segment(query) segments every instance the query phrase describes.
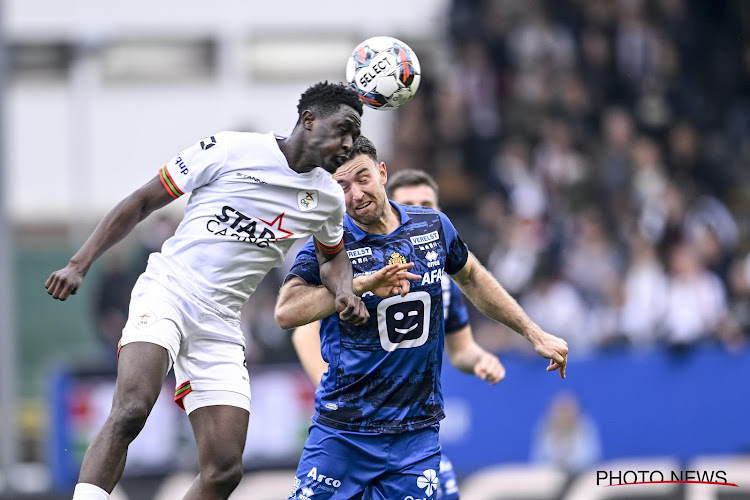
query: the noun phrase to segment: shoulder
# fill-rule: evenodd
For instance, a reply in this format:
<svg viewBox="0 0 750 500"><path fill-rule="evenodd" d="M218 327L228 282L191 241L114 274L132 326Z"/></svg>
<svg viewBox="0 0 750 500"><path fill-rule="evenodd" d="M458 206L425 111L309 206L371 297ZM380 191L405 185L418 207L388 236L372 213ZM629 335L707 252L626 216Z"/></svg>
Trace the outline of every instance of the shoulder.
<svg viewBox="0 0 750 500"><path fill-rule="evenodd" d="M328 172L321 168L315 168L315 186L320 192L321 196L328 197L334 205L339 206L339 205L343 206L345 202L345 196L342 188L332 177Z"/></svg>
<svg viewBox="0 0 750 500"><path fill-rule="evenodd" d="M400 205L406 214L417 223L426 223L431 227L439 225L445 226L453 228L453 225L449 218L443 213L432 208L420 206L410 206Z"/></svg>
<svg viewBox="0 0 750 500"><path fill-rule="evenodd" d="M275 144L271 141L274 135L270 134L264 134L249 132L221 131L203 140L207 143L225 148L254 150L260 147L269 147Z"/></svg>

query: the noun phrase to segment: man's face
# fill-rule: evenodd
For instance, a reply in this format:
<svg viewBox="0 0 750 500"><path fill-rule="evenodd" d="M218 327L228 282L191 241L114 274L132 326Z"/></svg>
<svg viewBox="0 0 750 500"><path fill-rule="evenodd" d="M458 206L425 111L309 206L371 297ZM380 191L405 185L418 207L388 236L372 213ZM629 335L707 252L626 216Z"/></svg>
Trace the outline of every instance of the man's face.
<svg viewBox="0 0 750 500"><path fill-rule="evenodd" d="M391 198L394 202L405 205L414 206L422 206L434 209L439 211L437 196L434 190L429 186L425 184L411 186L402 186L393 191Z"/></svg>
<svg viewBox="0 0 750 500"><path fill-rule="evenodd" d="M310 113L303 116L305 129L309 131L307 135L307 149L314 158L315 162L329 172L332 173L347 160L350 151L353 143L360 134L361 118L357 111L349 106L342 104L336 112L326 115L317 115Z"/></svg>
<svg viewBox="0 0 750 500"><path fill-rule="evenodd" d="M366 226L374 224L382 218L385 212L388 202L384 187L387 177L385 166L381 161L380 165L367 155L360 154L353 157L339 168L333 175L333 179L337 181L344 190L346 202L346 211L349 216L358 223Z"/></svg>

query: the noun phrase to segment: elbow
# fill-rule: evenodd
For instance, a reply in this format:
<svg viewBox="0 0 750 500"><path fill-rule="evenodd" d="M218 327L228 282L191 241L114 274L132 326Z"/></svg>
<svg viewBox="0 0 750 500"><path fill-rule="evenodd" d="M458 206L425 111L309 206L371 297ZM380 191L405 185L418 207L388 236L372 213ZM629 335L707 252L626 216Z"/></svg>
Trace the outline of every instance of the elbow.
<svg viewBox="0 0 750 500"><path fill-rule="evenodd" d="M277 323L281 328L285 330L289 330L297 326L294 322L286 307L280 306L276 306L274 313L274 318Z"/></svg>

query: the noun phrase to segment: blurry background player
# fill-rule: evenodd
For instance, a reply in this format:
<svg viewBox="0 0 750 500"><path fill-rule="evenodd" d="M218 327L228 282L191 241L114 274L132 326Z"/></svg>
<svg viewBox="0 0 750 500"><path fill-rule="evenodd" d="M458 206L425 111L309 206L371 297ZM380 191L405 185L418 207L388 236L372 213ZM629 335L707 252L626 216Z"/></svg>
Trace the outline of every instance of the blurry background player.
<svg viewBox="0 0 750 500"><path fill-rule="evenodd" d="M440 381L444 342L444 327L442 273L451 274L463 291L484 314L511 327L530 341L539 355L550 360L548 371L559 370L564 379L568 350L565 341L541 330L466 248L446 215L426 207L407 207L389 202L384 188L388 176L384 162L378 162L375 147L363 136L355 142L350 159L333 174L346 195L344 245L353 260L355 293L362 293L371 318L360 327L342 323L336 318L332 295L320 283L314 249L310 241L298 254L287 281L280 290L275 315L280 327L288 329L322 319L321 352L329 366L316 392L316 412L297 471L291 498L304 497L349 499L361 493L367 498L435 498L440 457L437 426L444 415ZM404 272L399 295L381 299L364 286L387 265L407 264L412 272Z"/></svg>
<svg viewBox="0 0 750 500"><path fill-rule="evenodd" d="M444 273L442 280L446 349L452 365L466 374L472 374L495 385L505 377L505 370L498 358L485 350L475 342L469 323L469 314L459 287ZM438 187L433 178L426 172L414 169L408 169L398 172L389 178L386 188L389 198L396 203L408 206L422 206L440 210L438 202ZM314 385L318 385L328 366L320 354L320 322L314 322L295 329L292 336L294 346L301 363ZM438 478L438 489L437 498L445 500L457 500L459 496L457 481L452 464L446 455L442 453Z"/></svg>
<svg viewBox="0 0 750 500"><path fill-rule="evenodd" d="M224 132L204 139L173 158L153 179L119 203L108 213L66 267L51 274L45 285L50 295L61 301L76 293L93 262L147 216L187 192L192 192L176 234L165 242L161 252L150 254L148 266L133 289L128 322L123 330L114 398L110 415L85 454L73 500L106 500L123 473L129 444L138 435L160 393L166 373L174 366L177 386L174 399L188 413L198 447L200 472L184 499L226 499L243 477L242 459L250 408L250 387L244 361L245 340L240 328L240 309L265 275L280 263L295 240L314 236L315 252L325 276L322 280L336 296L336 308L347 321L362 322L369 317L360 299L352 294L352 268L343 248L342 222L345 200L330 174L345 161L360 130L362 106L356 94L342 85L319 83L306 90L299 99L297 123L289 137L267 134Z"/></svg>

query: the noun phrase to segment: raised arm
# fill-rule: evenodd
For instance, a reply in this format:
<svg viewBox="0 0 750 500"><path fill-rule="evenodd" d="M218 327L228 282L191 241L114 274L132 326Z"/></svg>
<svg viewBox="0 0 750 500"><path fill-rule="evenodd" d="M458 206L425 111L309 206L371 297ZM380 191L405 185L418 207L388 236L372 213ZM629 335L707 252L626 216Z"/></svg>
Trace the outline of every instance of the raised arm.
<svg viewBox="0 0 750 500"><path fill-rule="evenodd" d="M519 333L532 343L536 352L544 358L551 359L547 371L560 370L561 377L565 378L568 349L567 343L562 339L545 332L535 323L528 316L516 301L494 278L470 252L466 263L462 269L452 276L467 298L486 316L502 323Z"/></svg>
<svg viewBox="0 0 750 500"><path fill-rule="evenodd" d="M146 184L121 201L102 219L88 239L70 260L66 267L52 273L44 284L48 292L54 299L65 300L71 295L76 293L93 262L108 249L131 232L136 225L154 211L166 205L173 200L174 196L167 191L157 175Z"/></svg>

